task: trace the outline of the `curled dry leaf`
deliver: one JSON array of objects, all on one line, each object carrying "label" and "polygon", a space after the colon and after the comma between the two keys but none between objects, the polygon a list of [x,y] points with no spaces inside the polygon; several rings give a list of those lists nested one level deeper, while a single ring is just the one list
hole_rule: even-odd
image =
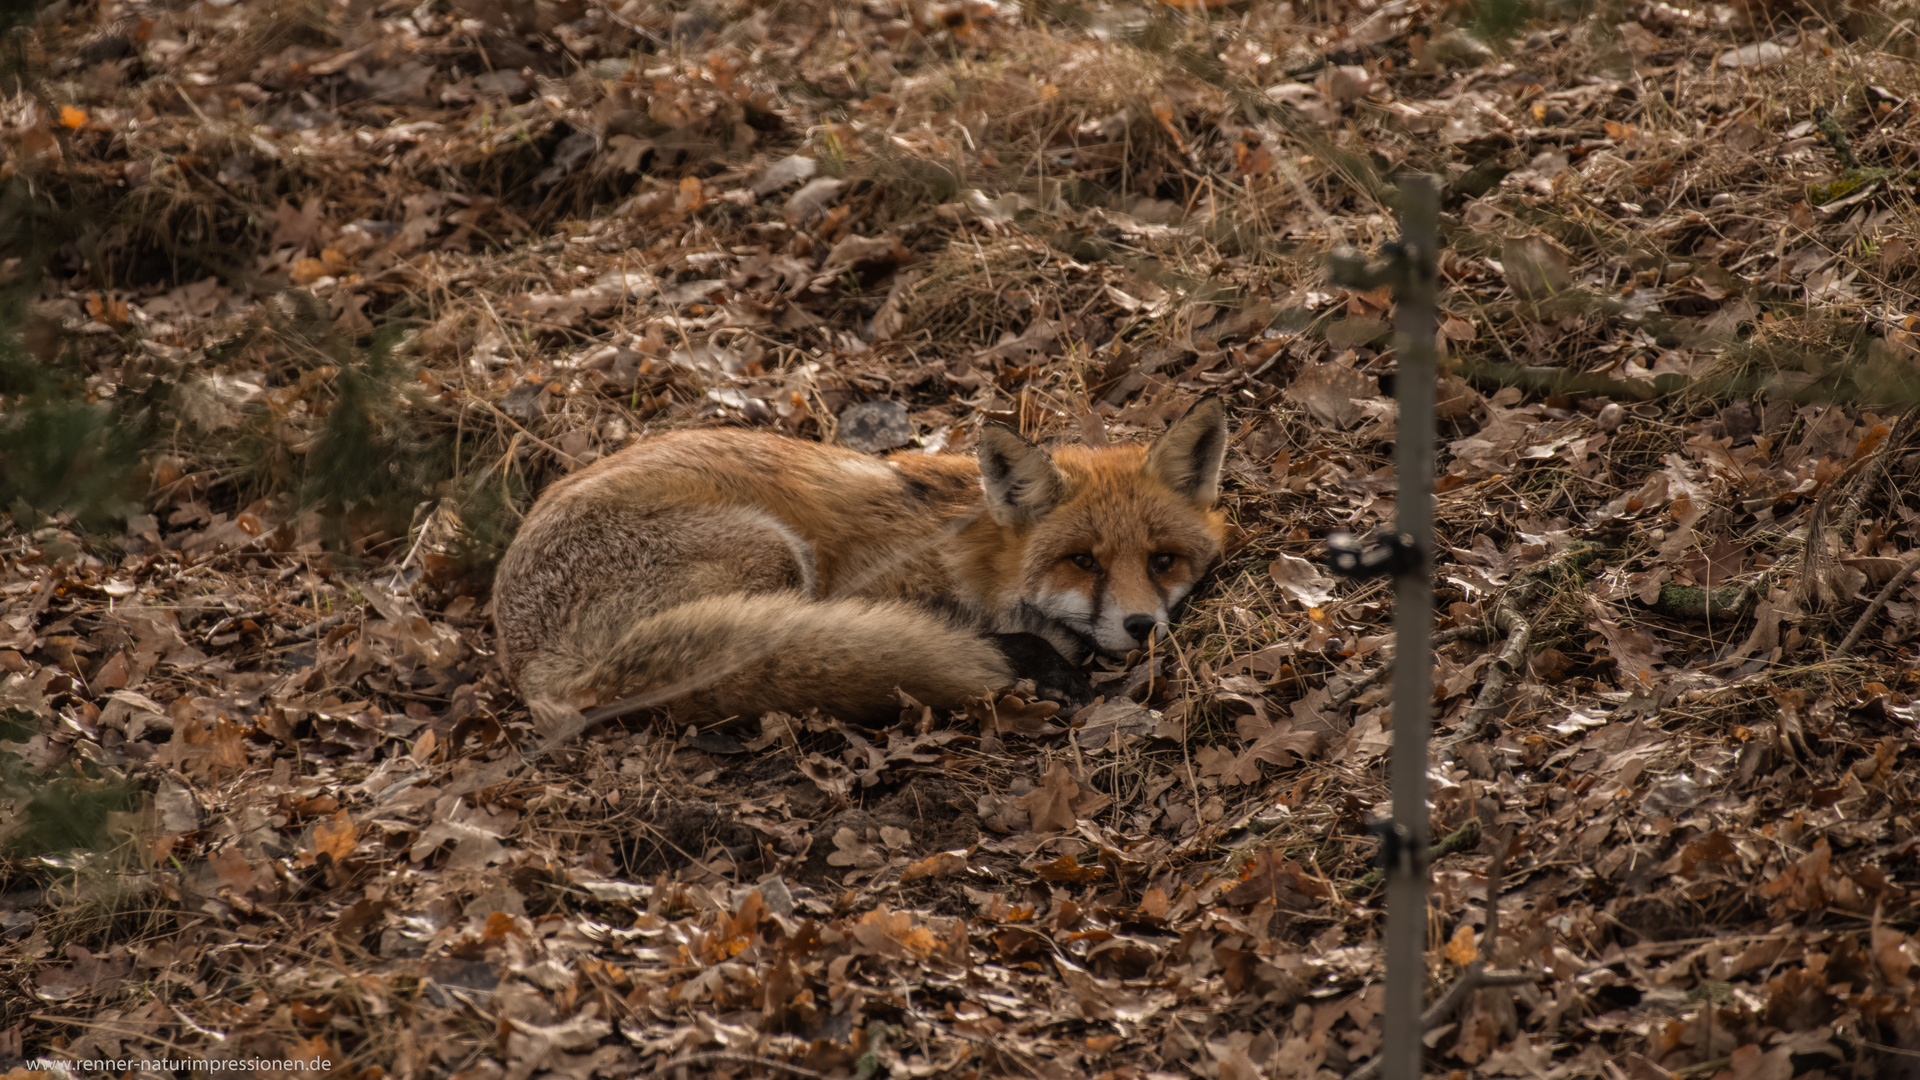
[{"label": "curled dry leaf", "polygon": [[1281,592],[1303,608],[1318,607],[1328,602],[1334,594],[1335,580],[1312,561],[1281,552],[1268,566],[1269,575]]},{"label": "curled dry leaf", "polygon": [[1375,380],[1343,364],[1329,363],[1307,367],[1287,387],[1286,396],[1307,409],[1318,423],[1336,429],[1346,429],[1357,425],[1367,414],[1361,402],[1378,396],[1378,386]]},{"label": "curled dry leaf", "polygon": [[936,853],[926,858],[910,864],[901,870],[899,880],[904,884],[918,880],[953,876],[966,871],[972,850],[956,850]]},{"label": "curled dry leaf", "polygon": [[1501,263],[1504,279],[1516,296],[1524,300],[1539,301],[1564,293],[1572,284],[1568,252],[1554,241],[1538,234],[1506,237],[1502,246]]}]

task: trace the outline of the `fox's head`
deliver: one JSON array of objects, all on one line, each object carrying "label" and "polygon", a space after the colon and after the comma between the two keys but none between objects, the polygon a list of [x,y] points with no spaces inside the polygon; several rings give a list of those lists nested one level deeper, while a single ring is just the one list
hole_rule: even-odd
[{"label": "fox's head", "polygon": [[1052,455],[1001,426],[982,430],[978,453],[986,502],[995,521],[1021,540],[1017,587],[1022,619],[1072,659],[1084,660],[1091,651],[1117,657],[1166,635],[1171,614],[1222,555],[1226,516],[1214,508],[1227,441],[1225,409],[1217,398],[1201,400],[1150,446],[1067,446]]}]

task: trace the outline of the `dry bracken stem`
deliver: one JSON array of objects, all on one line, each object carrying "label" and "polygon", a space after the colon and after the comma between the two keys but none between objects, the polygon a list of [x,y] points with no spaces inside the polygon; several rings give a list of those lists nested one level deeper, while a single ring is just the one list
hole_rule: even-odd
[{"label": "dry bracken stem", "polygon": [[1800,550],[1796,553],[1798,560],[1797,574],[1793,587],[1789,593],[1788,603],[1791,608],[1803,612],[1810,611],[1810,601],[1817,600],[1821,591],[1817,586],[1817,580],[1825,570],[1824,534],[1826,513],[1834,491],[1830,489],[1815,502]]}]

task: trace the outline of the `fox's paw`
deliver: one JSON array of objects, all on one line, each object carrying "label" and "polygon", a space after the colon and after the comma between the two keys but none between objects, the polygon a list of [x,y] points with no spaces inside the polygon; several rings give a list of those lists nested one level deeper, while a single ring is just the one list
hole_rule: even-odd
[{"label": "fox's paw", "polygon": [[1069,713],[1091,703],[1094,696],[1093,687],[1083,672],[1059,653],[1053,645],[1040,636],[1027,633],[993,635],[996,646],[1007,659],[1017,678],[1033,680],[1040,698],[1058,703]]}]

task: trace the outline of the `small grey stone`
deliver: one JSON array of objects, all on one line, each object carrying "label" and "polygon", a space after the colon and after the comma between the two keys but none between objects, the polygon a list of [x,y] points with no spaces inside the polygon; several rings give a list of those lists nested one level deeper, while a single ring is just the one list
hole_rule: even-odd
[{"label": "small grey stone", "polygon": [[905,409],[900,403],[888,400],[874,400],[849,406],[839,415],[839,435],[848,446],[866,453],[877,453],[911,444],[916,436],[916,430]]},{"label": "small grey stone", "polygon": [[544,410],[544,400],[546,388],[543,384],[523,382],[516,385],[505,394],[500,402],[500,410],[513,418],[523,422],[528,421],[540,415]]}]

